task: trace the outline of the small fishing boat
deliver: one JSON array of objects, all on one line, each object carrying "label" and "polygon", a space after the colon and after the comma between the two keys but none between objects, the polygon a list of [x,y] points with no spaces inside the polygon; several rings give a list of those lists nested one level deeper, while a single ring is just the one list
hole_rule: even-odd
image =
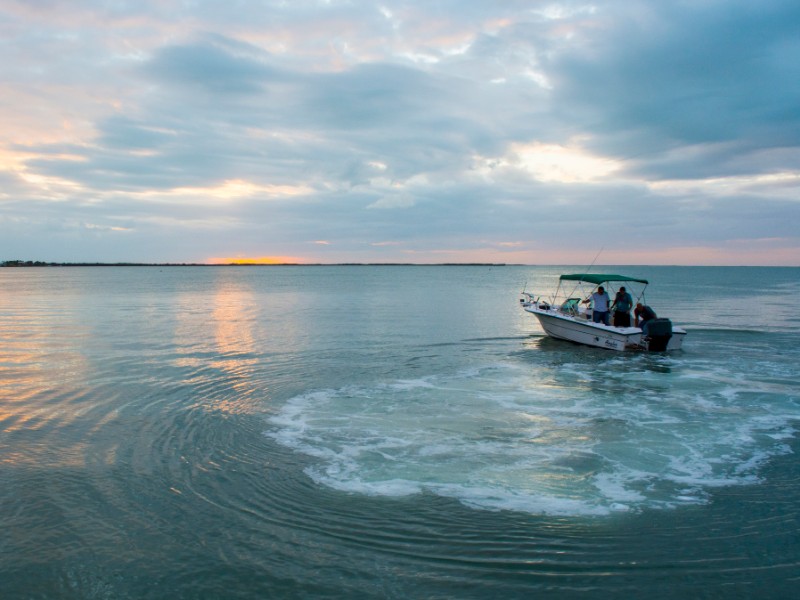
[{"label": "small fishing boat", "polygon": [[680,349],[687,332],[683,328],[673,326],[669,318],[651,318],[644,327],[634,326],[617,327],[593,321],[593,308],[586,304],[592,291],[601,286],[610,287],[617,284],[640,288],[637,294],[632,294],[634,301],[646,306],[644,291],[648,284],[647,280],[622,275],[581,273],[561,275],[556,293],[551,299],[543,299],[530,292],[522,291],[521,308],[535,316],[548,336],[585,345],[619,351],[668,351]]}]

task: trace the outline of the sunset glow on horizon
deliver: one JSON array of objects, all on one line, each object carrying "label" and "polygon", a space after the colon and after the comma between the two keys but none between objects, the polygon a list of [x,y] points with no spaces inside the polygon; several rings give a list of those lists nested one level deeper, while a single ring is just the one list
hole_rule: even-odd
[{"label": "sunset glow on horizon", "polygon": [[241,257],[219,258],[212,258],[208,260],[208,264],[223,265],[270,265],[293,264],[303,264],[305,261],[296,257],[282,256],[264,256],[262,257]]}]

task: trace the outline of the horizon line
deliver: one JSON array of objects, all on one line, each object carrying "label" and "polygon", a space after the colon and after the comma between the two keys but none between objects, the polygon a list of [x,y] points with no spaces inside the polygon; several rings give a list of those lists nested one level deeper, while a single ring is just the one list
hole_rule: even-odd
[{"label": "horizon line", "polygon": [[[221,263],[195,262],[165,262],[161,263],[122,261],[116,262],[83,261],[77,262],[63,262],[19,260],[0,261],[0,267],[11,268],[44,267],[284,267],[288,266],[307,267],[332,266],[494,266],[498,267],[513,266],[547,266],[551,267],[566,266],[579,266],[571,263],[508,263],[486,262],[452,262],[430,263],[398,262],[353,262],[319,263],[286,262],[274,263],[239,263],[235,262]],[[702,264],[691,265],[673,264],[609,264],[607,265],[594,265],[594,268],[609,266],[640,267],[694,267],[739,268],[747,267],[758,268],[798,268],[800,265],[724,265]]]}]

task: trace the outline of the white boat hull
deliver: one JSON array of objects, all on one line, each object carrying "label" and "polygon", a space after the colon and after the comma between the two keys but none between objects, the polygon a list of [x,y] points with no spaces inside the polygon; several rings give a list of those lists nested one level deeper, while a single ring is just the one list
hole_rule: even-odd
[{"label": "white boat hull", "polygon": [[[523,309],[536,316],[540,324],[548,336],[585,345],[619,351],[635,351],[647,350],[647,340],[643,338],[641,329],[634,327],[620,327],[608,326],[588,320],[583,313],[576,315],[565,314],[555,308],[541,308],[534,303],[523,303]],[[676,350],[681,348],[686,331],[674,326],[672,335],[665,350]]]}]

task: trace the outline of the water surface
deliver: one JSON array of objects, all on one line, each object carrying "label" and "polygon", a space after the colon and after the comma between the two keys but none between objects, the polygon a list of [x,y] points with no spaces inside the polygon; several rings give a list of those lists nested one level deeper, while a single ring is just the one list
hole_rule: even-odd
[{"label": "water surface", "polygon": [[0,268],[0,596],[11,598],[471,598],[792,597],[800,577],[800,470],[797,465],[800,318],[789,301],[800,293],[800,269],[769,268],[604,267],[652,280],[646,298],[656,310],[690,330],[683,351],[667,355],[626,355],[550,340],[517,304],[520,289],[552,294],[562,267],[341,267]]}]

